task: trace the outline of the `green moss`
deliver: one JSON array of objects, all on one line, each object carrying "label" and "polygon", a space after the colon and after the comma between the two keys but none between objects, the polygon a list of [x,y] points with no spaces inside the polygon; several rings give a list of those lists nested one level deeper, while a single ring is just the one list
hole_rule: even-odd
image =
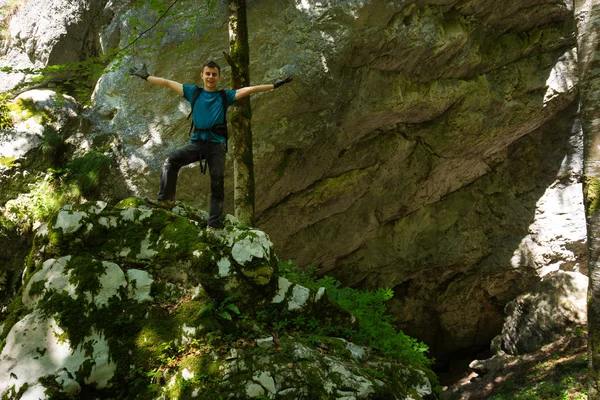
[{"label": "green moss", "polygon": [[597,210],[600,202],[600,180],[595,177],[591,177],[587,176],[585,180],[584,194],[587,214],[589,216],[593,216]]},{"label": "green moss", "polygon": [[75,348],[83,343],[84,338],[90,333],[93,323],[86,315],[89,311],[87,307],[87,301],[84,299],[74,299],[66,292],[58,292],[54,290],[48,290],[41,301],[38,303],[40,309],[46,318],[54,317],[57,323],[65,331],[65,338],[69,340],[73,348]]},{"label": "green moss", "polygon": [[91,376],[92,370],[95,364],[95,362],[91,359],[86,359],[75,374],[78,382],[84,382],[85,380]]},{"label": "green moss", "polygon": [[11,157],[0,157],[0,165],[5,166],[3,167],[11,168],[15,166],[15,157],[13,156],[9,156]]},{"label": "green moss", "polygon": [[143,205],[147,205],[146,204],[142,198],[136,197],[131,197],[124,199],[117,203],[114,207],[116,209],[120,209],[122,210],[130,208],[136,208]]},{"label": "green moss", "polygon": [[213,326],[215,330],[220,328],[219,324],[215,324],[214,318],[208,318],[205,316],[199,317],[198,312],[207,304],[201,301],[192,300],[181,304],[171,313],[160,307],[151,307],[148,311],[143,322],[143,326],[135,336],[135,365],[142,365],[147,369],[156,368],[162,364],[161,357],[165,351],[170,351],[168,345],[173,345],[176,339],[180,338],[181,333],[180,329],[184,324],[188,326],[196,326],[203,325],[207,327]]},{"label": "green moss", "polygon": [[53,119],[47,111],[37,109],[33,100],[28,98],[21,98],[8,105],[8,107],[12,113],[18,115],[16,116],[23,121],[33,117],[38,124],[43,125],[50,123]]},{"label": "green moss", "polygon": [[10,114],[10,108],[8,107],[9,95],[8,93],[2,93],[0,96],[0,129],[9,129],[13,127],[13,122],[12,117]]},{"label": "green moss", "polygon": [[[351,322],[351,314],[334,302],[327,304],[323,301],[298,313],[289,312],[283,305],[267,305],[256,300],[272,298],[276,285],[258,289],[239,276],[244,296],[226,301],[218,296],[226,296],[217,289],[225,283],[216,278],[216,261],[229,256],[230,248],[216,235],[209,235],[185,218],[164,210],[152,209],[143,220],[138,219],[144,210],[130,210],[123,215],[135,217],[132,222],[121,215],[122,210],[139,202],[129,198],[116,210],[109,207],[98,215],[89,212],[83,222],[95,225],[90,231],[67,234],[50,229],[47,236],[36,239],[35,247],[45,246],[44,260],[50,252],[56,257],[73,254],[66,267],[70,274],[70,282],[77,287],[74,298],[65,292],[43,290],[43,282],[32,286],[32,293],[44,293],[39,306],[44,315],[55,319],[64,332],[62,338],[91,358],[95,349],[89,335],[96,333],[108,341],[110,359],[118,367],[111,382],[112,388],[104,392],[82,386],[82,393],[101,393],[105,397],[128,399],[156,398],[169,375],[176,374],[186,368],[196,375],[190,380],[178,379],[176,385],[171,388],[170,397],[191,398],[192,391],[199,388],[201,399],[219,395],[223,384],[219,369],[226,354],[238,339],[254,338],[269,328],[277,331],[283,343],[280,349],[245,351],[239,345],[238,352],[248,359],[248,365],[259,365],[259,358],[269,357],[279,365],[287,365],[289,358],[288,336],[304,341],[309,345],[322,344],[329,353],[344,358],[350,357],[342,341],[324,338],[324,333],[349,337],[355,334],[357,343],[363,339],[356,323]],[[128,288],[123,288],[102,307],[88,301],[89,296],[97,294],[100,288],[100,276],[107,272],[99,258],[115,260],[122,268],[138,261],[136,267],[156,270],[151,295],[155,298],[152,303],[138,303],[128,298]],[[179,287],[160,280],[160,275],[171,269],[185,278],[181,281],[194,286],[200,281],[207,291],[190,300]],[[136,254],[125,257],[117,254],[124,247],[138,246],[148,235],[156,254],[147,260],[133,260]],[[307,372],[306,382],[311,391],[309,398],[328,398],[321,385],[323,372]],[[217,310],[231,310],[231,321],[212,313],[199,313],[209,303]],[[81,385],[91,371],[93,361],[89,360],[75,373]],[[183,325],[197,328],[196,333],[189,343],[183,344],[181,338]],[[242,393],[249,377],[240,375],[230,377],[238,383],[234,393]],[[100,218],[113,219],[110,228],[97,224]],[[381,352],[398,350],[387,341],[388,347],[379,346]],[[278,271],[277,258],[272,254],[273,271]],[[90,207],[85,204],[73,208],[84,211]],[[355,303],[365,300],[364,296],[350,299]],[[264,259],[254,267],[264,268]],[[252,317],[264,312],[258,322]],[[192,256],[196,251],[203,253],[200,257]],[[239,306],[236,313],[229,305]],[[384,329],[382,335],[392,334]]]},{"label": "green moss", "polygon": [[357,170],[352,170],[335,177],[322,180],[311,187],[307,195],[309,200],[304,204],[304,207],[318,207],[330,201],[339,199],[339,197],[351,193],[359,188],[369,176],[377,167],[375,166],[370,168]]},{"label": "green moss", "polygon": [[[169,398],[191,399],[193,390],[195,388],[205,387],[219,380],[221,376],[220,369],[221,363],[218,361],[213,361],[213,357],[209,355],[205,356],[200,356],[195,355],[191,356],[185,357],[178,364],[179,371],[187,370],[195,375],[189,380],[179,378],[174,386],[169,390],[168,394]],[[201,395],[206,396],[209,394],[205,392]]]},{"label": "green moss", "polygon": [[29,291],[29,295],[33,297],[42,294],[45,288],[45,282],[44,280],[40,280],[32,283]]},{"label": "green moss", "polygon": [[27,391],[29,387],[29,383],[25,382],[18,391],[15,390],[15,386],[14,385],[6,391],[4,392],[2,396],[2,400],[17,400],[21,399],[23,395]]},{"label": "green moss", "polygon": [[75,256],[69,260],[66,266],[66,270],[70,271],[69,280],[70,283],[76,286],[76,293],[82,297],[85,293],[89,293],[92,295],[97,295],[101,290],[99,278],[106,272],[106,268],[101,261],[94,259],[89,256]]},{"label": "green moss", "polygon": [[195,226],[191,224],[187,218],[176,216],[171,217],[171,222],[165,225],[161,232],[162,242],[162,248],[158,248],[159,252],[158,259],[164,258],[175,259],[186,256],[194,244],[197,243],[197,238],[199,229]]},{"label": "green moss", "polygon": [[23,288],[21,288],[17,294],[15,298],[9,305],[7,309],[7,318],[3,322],[3,327],[2,332],[0,335],[0,353],[4,347],[6,338],[8,334],[14,325],[26,315],[30,311],[23,305],[22,298],[22,292]]}]

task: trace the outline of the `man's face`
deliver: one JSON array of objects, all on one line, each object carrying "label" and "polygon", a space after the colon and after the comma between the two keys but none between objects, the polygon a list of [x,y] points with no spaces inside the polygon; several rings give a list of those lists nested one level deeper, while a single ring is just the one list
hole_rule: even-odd
[{"label": "man's face", "polygon": [[203,80],[204,84],[204,89],[208,91],[212,91],[216,90],[218,82],[221,80],[220,74],[218,69],[216,68],[204,67],[201,76]]}]

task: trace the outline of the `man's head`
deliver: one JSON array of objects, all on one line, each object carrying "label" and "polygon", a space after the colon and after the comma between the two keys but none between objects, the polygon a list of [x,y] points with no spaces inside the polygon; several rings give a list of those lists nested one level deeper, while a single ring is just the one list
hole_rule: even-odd
[{"label": "man's head", "polygon": [[203,67],[201,75],[204,85],[204,90],[211,91],[216,90],[218,84],[221,79],[220,71],[220,67],[217,63],[213,61],[208,61]]}]

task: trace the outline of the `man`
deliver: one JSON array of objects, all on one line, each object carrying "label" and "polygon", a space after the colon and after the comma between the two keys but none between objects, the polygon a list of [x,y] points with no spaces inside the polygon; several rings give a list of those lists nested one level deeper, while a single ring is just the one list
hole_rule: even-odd
[{"label": "man", "polygon": [[[225,99],[216,88],[221,79],[220,68],[213,60],[203,66],[201,76],[203,83],[203,88],[193,105],[192,116],[194,131],[189,144],[169,154],[163,166],[159,193],[156,200],[144,199],[148,204],[168,209],[174,206],[177,179],[180,168],[193,162],[205,160],[209,170],[211,184],[209,217],[208,226],[215,228],[221,227],[221,215],[223,211],[224,193],[224,182],[226,139],[220,130],[226,122],[226,111],[223,106],[225,101],[227,107],[233,105],[235,101],[254,93],[263,92],[275,89],[291,81],[292,77],[270,84],[246,87],[235,90],[225,90]],[[140,68],[130,68],[130,74],[141,78],[154,84],[168,88],[181,95],[192,104],[197,85],[185,85],[171,80],[149,75],[145,65]]]}]

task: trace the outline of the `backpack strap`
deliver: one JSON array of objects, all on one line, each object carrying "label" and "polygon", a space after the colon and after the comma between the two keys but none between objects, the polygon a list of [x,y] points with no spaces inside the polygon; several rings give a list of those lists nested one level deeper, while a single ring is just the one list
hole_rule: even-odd
[{"label": "backpack strap", "polygon": [[[191,110],[187,118],[189,120],[193,113],[194,107],[195,104],[203,89],[199,87],[197,87],[194,92],[191,104]],[[193,117],[192,120],[189,131],[188,136],[191,136],[191,134],[194,129],[194,126]]]},{"label": "backpack strap", "polygon": [[[223,89],[219,91],[219,92],[221,96],[223,109],[224,115],[224,123],[226,127],[227,125],[227,100],[226,91]],[[225,138],[226,140],[225,145],[225,150],[227,153],[228,147],[228,136],[226,133]]]}]

